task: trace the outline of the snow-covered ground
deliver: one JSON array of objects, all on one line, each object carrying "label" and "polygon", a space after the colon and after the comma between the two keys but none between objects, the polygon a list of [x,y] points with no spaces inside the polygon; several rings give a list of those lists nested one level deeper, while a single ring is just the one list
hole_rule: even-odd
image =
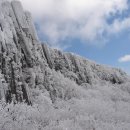
[{"label": "snow-covered ground", "polygon": [[33,90],[33,99],[34,103],[31,107],[24,103],[14,104],[7,104],[3,101],[1,101],[0,106],[0,130],[57,130],[129,130],[130,126],[130,83],[125,83],[121,85],[116,85],[118,84],[113,85],[109,83],[103,84],[99,84],[86,88],[77,85],[72,81],[66,78],[59,74],[58,73],[55,79],[55,84],[59,94],[55,102],[53,104],[50,98],[48,91],[37,90],[37,89]]}]

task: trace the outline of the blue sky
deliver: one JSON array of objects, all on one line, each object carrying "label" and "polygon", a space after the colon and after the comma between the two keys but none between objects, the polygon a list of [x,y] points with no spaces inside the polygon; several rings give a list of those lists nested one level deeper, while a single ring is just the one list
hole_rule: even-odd
[{"label": "blue sky", "polygon": [[127,54],[130,54],[130,38],[129,33],[126,32],[117,37],[114,36],[110,38],[108,42],[103,46],[99,47],[94,45],[88,44],[79,44],[80,41],[76,40],[73,40],[74,45],[67,49],[67,51],[73,52],[83,56],[83,57],[87,57],[89,59],[96,61],[98,63],[104,64],[112,66],[121,68],[130,74],[130,62],[119,62],[118,59],[123,56]]},{"label": "blue sky", "polygon": [[40,0],[34,1],[32,4],[32,0],[21,0],[25,9],[29,10],[32,14],[40,40],[45,41],[53,47],[61,49],[64,51],[73,52],[87,58],[95,61],[99,63],[121,68],[130,74],[130,1],[128,0],[79,0]]}]

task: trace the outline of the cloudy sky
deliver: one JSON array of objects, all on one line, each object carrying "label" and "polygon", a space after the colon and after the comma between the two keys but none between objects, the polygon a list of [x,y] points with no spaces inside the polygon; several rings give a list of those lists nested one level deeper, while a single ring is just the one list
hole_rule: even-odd
[{"label": "cloudy sky", "polygon": [[119,67],[130,73],[130,4],[129,0],[32,0],[21,0],[25,9],[29,10],[32,14],[35,22],[36,27],[39,37],[42,41],[47,41],[50,45],[54,47],[59,48],[65,51],[70,51],[78,54],[88,58],[102,64],[107,64],[115,67]]}]

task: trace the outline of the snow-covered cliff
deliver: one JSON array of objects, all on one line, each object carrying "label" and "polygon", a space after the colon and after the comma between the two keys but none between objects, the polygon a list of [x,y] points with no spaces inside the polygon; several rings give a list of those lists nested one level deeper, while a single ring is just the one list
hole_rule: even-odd
[{"label": "snow-covered cliff", "polygon": [[126,73],[119,69],[101,65],[71,53],[66,53],[59,50],[50,48],[48,45],[39,41],[30,13],[25,11],[19,1],[15,1],[9,2],[5,0],[0,0],[0,130],[50,130],[129,130],[130,126],[130,77]]},{"label": "snow-covered cliff", "polygon": [[11,102],[12,100],[21,101],[25,100],[29,105],[32,101],[32,96],[31,89],[37,88],[42,89],[47,89],[52,97],[54,97],[57,91],[53,82],[52,71],[61,72],[61,74],[68,78],[72,80],[77,84],[81,86],[87,87],[102,82],[109,82],[112,84],[122,84],[128,80],[128,76],[122,71],[118,69],[112,68],[106,66],[100,65],[76,55],[69,53],[64,53],[58,50],[49,48],[46,44],[40,42],[36,33],[34,25],[30,13],[23,10],[22,4],[18,1],[14,1],[10,2],[6,1],[1,1],[0,6],[0,99],[5,98],[7,102]]}]

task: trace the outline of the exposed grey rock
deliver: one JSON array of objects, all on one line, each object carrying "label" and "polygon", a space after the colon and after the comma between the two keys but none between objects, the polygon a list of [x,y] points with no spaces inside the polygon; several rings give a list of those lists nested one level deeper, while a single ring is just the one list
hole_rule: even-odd
[{"label": "exposed grey rock", "polygon": [[20,2],[18,1],[13,1],[11,2],[12,8],[13,9],[16,19],[16,20],[19,26],[19,28],[22,28],[25,32],[28,31],[29,31],[29,27],[27,21],[23,8]]},{"label": "exposed grey rock", "polygon": [[50,56],[50,51],[47,45],[46,44],[42,44],[42,48],[46,59],[48,64],[51,69],[53,68],[53,63],[51,55]]},{"label": "exposed grey rock", "polygon": [[100,65],[79,56],[69,53],[64,53],[58,50],[49,48],[46,44],[42,44],[38,39],[33,22],[31,16],[30,12],[24,12],[21,3],[18,1],[12,1],[11,3],[7,1],[2,1],[0,4],[0,99],[4,98],[7,102],[11,102],[12,100],[21,101],[25,100],[30,105],[32,101],[32,89],[38,88],[42,90],[46,89],[48,91],[53,103],[56,99],[57,95],[57,90],[53,82],[52,70],[55,71],[59,71],[66,77],[70,79],[75,81],[79,85],[89,87],[93,85],[102,81],[109,82],[112,84],[121,84],[127,81],[128,77],[125,73],[118,69],[113,68]]},{"label": "exposed grey rock", "polygon": [[[21,101],[26,100],[29,104],[31,100],[30,94],[30,90],[28,89],[36,87],[35,80],[35,78],[39,76],[37,75],[42,75],[43,78],[40,79],[42,79],[41,83],[43,84],[44,80],[44,69],[47,64],[44,62],[46,62],[44,56],[41,45],[38,41],[37,35],[35,32],[34,26],[32,22],[30,14],[26,12],[27,13],[24,12],[20,2],[16,1],[12,1],[11,3],[6,1],[3,1],[0,6],[1,13],[0,14],[0,50],[0,66],[1,74],[2,74],[5,81],[6,84],[7,82],[8,89],[4,90],[5,91],[5,97],[8,102],[10,102],[14,94],[17,101]],[[1,88],[4,86],[0,84]]]},{"label": "exposed grey rock", "polygon": [[[28,32],[27,32],[29,36],[31,34],[31,36],[32,40],[37,40],[33,42],[39,41],[38,40],[38,37],[36,32],[35,29],[33,22],[32,17],[30,13],[31,12],[27,12],[26,10],[25,14],[26,18],[29,28]],[[30,33],[30,34],[29,34],[29,33]]]}]

